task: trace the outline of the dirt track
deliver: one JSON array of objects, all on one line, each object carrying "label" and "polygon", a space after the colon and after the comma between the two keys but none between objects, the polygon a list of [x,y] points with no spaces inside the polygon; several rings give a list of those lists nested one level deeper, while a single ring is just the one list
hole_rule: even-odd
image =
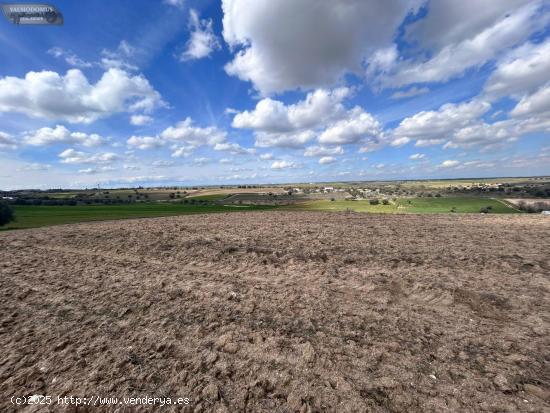
[{"label": "dirt track", "polygon": [[[15,408],[9,400],[12,395],[137,396],[189,397],[193,402],[183,411],[348,412],[480,412],[550,412],[550,218],[540,216],[446,215],[414,216],[284,212],[252,212],[95,223],[0,233],[0,411],[61,411],[57,408]],[[84,411],[172,411],[168,408],[95,407]]]}]

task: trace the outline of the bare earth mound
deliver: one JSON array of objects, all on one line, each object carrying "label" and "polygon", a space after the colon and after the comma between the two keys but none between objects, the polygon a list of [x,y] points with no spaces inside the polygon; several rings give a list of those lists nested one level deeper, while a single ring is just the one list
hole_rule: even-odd
[{"label": "bare earth mound", "polygon": [[[135,396],[190,397],[190,405],[173,411],[330,412],[465,412],[550,411],[550,219],[540,216],[377,215],[294,212],[262,212],[192,216],[72,225],[0,234],[0,411],[60,411],[50,407],[14,407],[9,398],[33,394],[114,397]],[[171,407],[84,407],[77,411],[172,411]]]}]

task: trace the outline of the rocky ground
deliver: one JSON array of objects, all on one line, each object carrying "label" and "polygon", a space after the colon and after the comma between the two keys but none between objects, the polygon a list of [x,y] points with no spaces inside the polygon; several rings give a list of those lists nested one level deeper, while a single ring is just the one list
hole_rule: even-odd
[{"label": "rocky ground", "polygon": [[[385,215],[269,211],[91,223],[0,233],[0,411],[63,411],[314,412],[550,412],[550,218],[537,215]],[[188,407],[130,407],[122,405],[97,407],[14,406],[9,398],[29,395],[122,397],[126,396],[189,397]]]}]

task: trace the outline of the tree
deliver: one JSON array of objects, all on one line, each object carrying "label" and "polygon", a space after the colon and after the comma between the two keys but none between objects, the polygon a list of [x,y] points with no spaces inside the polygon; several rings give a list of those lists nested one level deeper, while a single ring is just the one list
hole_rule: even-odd
[{"label": "tree", "polygon": [[13,210],[9,204],[3,201],[0,201],[0,226],[6,225],[7,223],[11,222],[14,218],[14,214]]}]

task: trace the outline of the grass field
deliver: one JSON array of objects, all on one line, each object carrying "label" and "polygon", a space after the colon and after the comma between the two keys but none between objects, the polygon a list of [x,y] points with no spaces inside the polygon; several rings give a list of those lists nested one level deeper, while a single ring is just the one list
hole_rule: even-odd
[{"label": "grass field", "polygon": [[[171,203],[137,203],[122,205],[60,206],[14,206],[16,216],[16,220],[5,226],[0,228],[0,230],[32,228],[37,227],[92,221],[147,217],[172,216],[190,214],[227,212],[238,211],[242,212],[245,208],[217,205],[186,205]],[[251,206],[245,210],[269,209],[272,207],[260,206]]]},{"label": "grass field", "polygon": [[[211,205],[196,205],[169,203],[137,203],[121,205],[61,206],[15,206],[16,220],[0,229],[0,230],[19,229],[92,221],[149,217],[169,216],[191,214],[273,209],[279,207],[252,205],[247,206]],[[497,200],[471,197],[423,198],[400,199],[387,205],[370,205],[368,201],[319,200],[300,203],[282,208],[286,209],[322,211],[341,211],[352,210],[356,212],[379,213],[449,213],[453,207],[456,213],[479,213],[480,209],[486,207],[491,206],[491,213],[517,213],[518,211]],[[205,195],[194,198],[212,201],[221,199],[222,195]]]},{"label": "grass field", "polygon": [[481,208],[487,207],[491,206],[491,213],[517,213],[518,211],[497,200],[492,199],[469,197],[451,197],[447,198],[422,198],[400,199],[387,205],[370,205],[368,200],[354,201],[338,201],[323,200],[306,202],[287,207],[294,209],[314,210],[325,211],[339,211],[352,210],[356,212],[383,213],[449,213],[454,207],[454,211],[458,213],[479,213]]}]

